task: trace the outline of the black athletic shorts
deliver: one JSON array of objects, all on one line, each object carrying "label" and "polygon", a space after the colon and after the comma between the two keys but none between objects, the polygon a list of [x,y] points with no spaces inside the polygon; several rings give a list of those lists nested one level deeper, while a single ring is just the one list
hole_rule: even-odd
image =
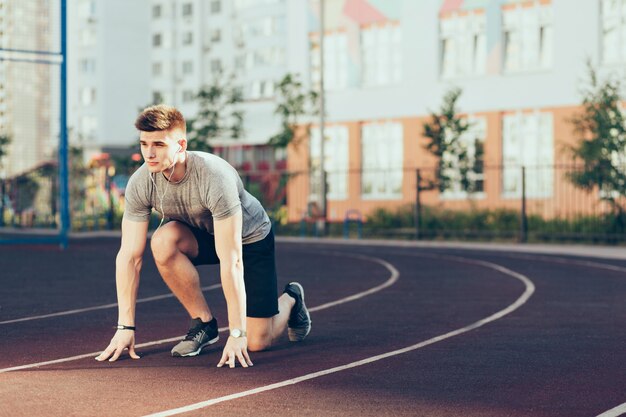
[{"label": "black athletic shorts", "polygon": [[[244,277],[247,305],[247,317],[268,318],[278,314],[277,287],[277,276],[275,262],[274,232],[270,229],[270,233],[262,240],[242,246],[244,271]],[[215,240],[213,235],[205,231],[187,225],[194,235],[198,244],[199,255],[191,262],[195,265],[219,264],[219,259],[215,247]]]}]

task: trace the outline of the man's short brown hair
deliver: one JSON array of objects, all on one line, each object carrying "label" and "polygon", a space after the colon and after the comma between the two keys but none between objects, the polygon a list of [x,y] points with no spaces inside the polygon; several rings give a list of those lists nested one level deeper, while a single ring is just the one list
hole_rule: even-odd
[{"label": "man's short brown hair", "polygon": [[135,121],[135,127],[140,131],[146,132],[163,131],[168,131],[176,129],[180,129],[184,133],[186,133],[186,125],[185,120],[180,111],[173,107],[161,104],[145,108]]}]

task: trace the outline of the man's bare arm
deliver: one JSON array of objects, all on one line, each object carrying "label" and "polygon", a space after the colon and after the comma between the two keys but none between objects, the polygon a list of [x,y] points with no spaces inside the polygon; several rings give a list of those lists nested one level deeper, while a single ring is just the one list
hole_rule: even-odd
[{"label": "man's bare arm", "polygon": [[122,222],[122,235],[121,246],[116,259],[116,283],[118,303],[118,316],[119,324],[134,326],[135,322],[135,309],[140,276],[140,272],[142,265],[142,258],[146,243],[148,226],[148,222],[135,222],[124,219]]},{"label": "man's bare arm", "polygon": [[[217,254],[220,260],[220,272],[222,285],[227,304],[229,328],[234,329],[246,330],[246,295],[243,275],[244,271],[242,251],[242,211],[225,219],[214,221],[215,245]],[[235,338],[229,337],[221,359],[218,365],[220,367],[227,362],[231,368],[235,366],[236,357],[244,368],[252,364],[247,351],[247,337]]]},{"label": "man's bare arm", "polygon": [[[148,222],[135,222],[124,219],[122,223],[122,237],[121,246],[116,259],[116,282],[118,305],[118,324],[129,326],[135,326],[135,309],[143,254],[146,243]],[[127,347],[130,355],[134,360],[139,358],[134,349],[134,330],[118,330],[115,334],[107,348],[95,359],[102,361],[110,357],[109,361],[115,361]]]}]

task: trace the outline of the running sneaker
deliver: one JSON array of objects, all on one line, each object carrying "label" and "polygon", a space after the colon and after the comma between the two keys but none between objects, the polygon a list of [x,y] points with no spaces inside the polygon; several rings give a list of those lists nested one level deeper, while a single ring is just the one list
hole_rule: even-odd
[{"label": "running sneaker", "polygon": [[202,322],[201,318],[194,318],[191,322],[191,326],[185,338],[175,346],[171,351],[171,355],[174,357],[188,357],[198,355],[203,348],[218,341],[219,339],[219,334],[217,322],[215,318],[207,323]]},{"label": "running sneaker", "polygon": [[285,286],[284,292],[296,300],[289,317],[288,324],[288,332],[289,340],[293,342],[303,341],[310,332],[312,323],[309,312],[305,304],[303,287],[298,282],[291,282]]}]

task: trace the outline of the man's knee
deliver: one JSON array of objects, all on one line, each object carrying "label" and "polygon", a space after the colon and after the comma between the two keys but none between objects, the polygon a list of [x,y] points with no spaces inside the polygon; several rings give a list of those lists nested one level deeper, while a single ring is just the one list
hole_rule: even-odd
[{"label": "man's knee", "polygon": [[175,255],[177,250],[177,238],[176,233],[172,230],[170,230],[163,228],[152,235],[150,244],[154,259],[158,263],[164,264]]},{"label": "man's knee", "polygon": [[270,348],[272,344],[271,336],[268,334],[264,335],[261,335],[248,338],[248,351],[252,352],[256,352],[266,350]]},{"label": "man's knee", "polygon": [[248,350],[253,352],[265,350],[271,347],[272,343],[272,323],[271,319],[252,319],[248,318]]}]

